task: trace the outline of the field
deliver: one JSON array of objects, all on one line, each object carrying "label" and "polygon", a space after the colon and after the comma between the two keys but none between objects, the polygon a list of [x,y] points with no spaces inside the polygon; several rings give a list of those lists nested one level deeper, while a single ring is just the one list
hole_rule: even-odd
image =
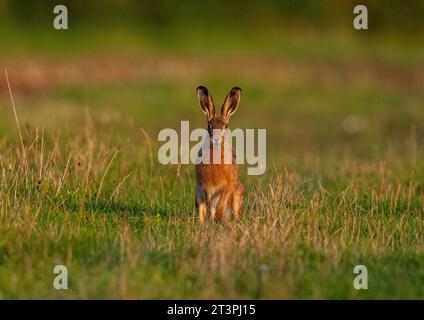
[{"label": "field", "polygon": [[[30,36],[16,28],[3,38],[0,83],[0,298],[116,299],[236,299],[341,299],[424,298],[424,43],[415,39],[382,35],[367,37],[351,32],[319,32],[311,30],[288,30],[283,36],[272,32],[244,35],[234,31],[235,42],[221,40],[226,32],[217,30],[205,43],[198,37],[204,30],[188,32],[183,43],[174,35],[164,35],[168,41],[158,42],[154,37],[139,39],[136,33],[119,31],[119,39],[127,46],[114,51],[108,47],[116,38],[104,44],[102,36],[90,43],[90,33],[72,33],[60,43],[52,32],[35,44]],[[243,89],[241,105],[229,124],[233,128],[267,128],[267,172],[261,176],[247,176],[245,165],[241,169],[243,182],[246,188],[243,217],[239,223],[212,223],[201,226],[194,209],[194,167],[190,165],[163,166],[157,161],[157,133],[164,128],[179,128],[181,120],[190,120],[190,128],[207,127],[197,102],[194,89],[200,84],[207,85],[219,106],[230,88],[236,85]],[[65,264],[69,271],[69,290],[53,289],[54,265]],[[369,274],[368,290],[356,290],[353,286],[355,265],[366,265]],[[7,70],[16,111],[15,115],[3,68]],[[49,43],[58,44],[52,51]]]}]

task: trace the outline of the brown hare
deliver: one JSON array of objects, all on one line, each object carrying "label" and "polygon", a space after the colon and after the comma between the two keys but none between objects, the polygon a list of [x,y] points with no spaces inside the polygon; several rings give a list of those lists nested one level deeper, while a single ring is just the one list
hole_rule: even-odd
[{"label": "brown hare", "polygon": [[[197,185],[196,186],[195,204],[202,223],[209,219],[213,219],[220,221],[233,215],[238,221],[242,211],[243,186],[240,181],[238,165],[235,158],[235,153],[228,149],[224,150],[223,146],[224,140],[223,138],[230,116],[234,114],[238,107],[241,95],[241,89],[237,87],[231,89],[226,98],[221,109],[221,116],[217,117],[215,111],[216,109],[212,97],[206,87],[200,85],[197,89],[197,94],[200,106],[207,118],[210,141],[209,155],[210,159],[209,163],[200,162],[195,168]],[[213,161],[213,157],[218,148],[212,148],[215,146],[221,147],[221,162]],[[230,161],[224,161],[225,156],[229,156]],[[201,150],[198,155],[202,157]]]}]

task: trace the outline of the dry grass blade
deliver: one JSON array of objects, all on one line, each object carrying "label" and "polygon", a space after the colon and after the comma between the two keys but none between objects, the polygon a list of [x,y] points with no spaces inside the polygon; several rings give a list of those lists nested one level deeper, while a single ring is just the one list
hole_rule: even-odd
[{"label": "dry grass blade", "polygon": [[7,70],[5,69],[4,71],[10,97],[12,105],[14,115],[19,134],[22,151],[25,164],[27,167],[26,156],[26,152],[24,144],[22,132],[21,130],[19,121],[13,96],[9,79]]},{"label": "dry grass blade", "polygon": [[109,163],[102,177],[98,190],[96,197],[95,203],[96,202],[97,204],[104,182],[104,180],[110,168],[113,161],[119,152],[119,150],[117,150],[114,154]]},{"label": "dry grass blade", "polygon": [[149,147],[149,152],[150,166],[152,169],[153,165],[153,155],[151,139],[150,138],[146,131],[142,128],[140,128],[141,131],[147,142]]},{"label": "dry grass blade", "polygon": [[59,194],[64,183],[68,170],[71,157],[72,153],[70,151],[67,161],[63,174],[61,178],[57,189],[56,196]]},{"label": "dry grass blade", "polygon": [[115,195],[116,195],[120,188],[125,182],[132,174],[132,172],[131,172],[123,178],[117,186],[113,192],[110,197],[110,200],[112,200]]}]

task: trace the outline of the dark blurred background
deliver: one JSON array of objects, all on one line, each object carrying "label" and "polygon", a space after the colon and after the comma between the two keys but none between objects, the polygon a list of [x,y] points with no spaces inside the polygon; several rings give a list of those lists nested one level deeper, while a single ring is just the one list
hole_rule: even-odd
[{"label": "dark blurred background", "polygon": [[[8,69],[23,121],[34,126],[44,126],[48,132],[55,132],[62,122],[62,129],[72,132],[82,124],[83,109],[91,113],[99,131],[108,133],[113,125],[116,135],[129,136],[128,128],[144,127],[154,138],[160,128],[179,127],[179,121],[189,119],[197,128],[205,125],[198,108],[193,90],[200,84],[208,86],[219,105],[229,89],[237,84],[244,89],[242,107],[232,121],[233,127],[268,128],[269,151],[277,162],[290,161],[286,157],[291,156],[295,161],[310,153],[324,156],[377,157],[392,151],[402,154],[422,151],[423,127],[424,48],[423,25],[424,1],[356,1],[352,0],[254,1],[129,1],[22,1],[0,0],[0,67]],[[7,88],[2,78],[0,85],[0,110],[5,116],[0,117],[0,132],[12,140],[14,135]],[[69,16],[69,30],[53,29],[53,7],[58,4],[66,4]],[[358,3],[368,7],[368,30],[354,30],[353,25],[353,9]],[[51,119],[52,109],[56,118]]]},{"label": "dark blurred background", "polygon": [[106,1],[96,0],[87,1],[81,0],[72,0],[56,1],[52,0],[38,1],[28,1],[0,0],[0,13],[2,17],[2,21],[23,27],[43,26],[50,23],[52,8],[58,4],[66,5],[72,18],[71,26],[78,27],[88,24],[97,24],[107,28],[115,26],[123,27],[127,26],[165,30],[172,32],[176,26],[191,27],[226,28],[226,27],[255,29],[269,25],[292,26],[299,26],[320,29],[341,28],[350,29],[352,17],[353,6],[360,4],[366,5],[369,11],[370,23],[370,32],[402,32],[410,34],[420,34],[423,29],[422,21],[424,9],[424,2],[419,0],[402,1],[382,0],[366,0],[362,1],[348,0],[343,1],[327,0],[318,1],[314,0],[304,0],[300,1],[290,0],[283,1],[279,0],[257,1],[252,0],[212,1],[197,1],[193,0],[179,1],[147,1],[125,0]]},{"label": "dark blurred background", "polygon": [[[221,45],[224,49],[238,45],[252,49],[263,39],[259,46],[263,49],[272,48],[272,42],[284,41],[284,34],[292,33],[294,29],[298,33],[347,33],[353,35],[359,35],[352,29],[353,7],[358,4],[366,5],[369,13],[369,28],[366,35],[387,35],[411,39],[422,40],[423,26],[424,1],[412,0],[407,2],[376,0],[361,1],[347,0],[343,1],[327,0],[320,1],[310,0],[296,1],[292,0],[280,1],[275,0],[263,1],[244,0],[228,1],[138,1],[132,0],[84,1],[80,0],[70,1],[28,1],[0,0],[2,48],[13,51],[13,47],[40,49],[51,51],[72,48],[76,50],[82,47],[115,47],[119,44],[114,42],[120,38],[123,48],[134,47],[171,49],[182,48],[210,48]],[[69,12],[69,25],[71,32],[59,34],[62,40],[57,37],[52,27],[53,9],[56,4],[65,4]],[[79,37],[80,45],[71,47],[67,42],[74,41]],[[19,39],[20,33],[27,32],[27,36]],[[245,41],[254,41],[250,47]],[[266,40],[270,40],[271,44],[267,45]]]}]

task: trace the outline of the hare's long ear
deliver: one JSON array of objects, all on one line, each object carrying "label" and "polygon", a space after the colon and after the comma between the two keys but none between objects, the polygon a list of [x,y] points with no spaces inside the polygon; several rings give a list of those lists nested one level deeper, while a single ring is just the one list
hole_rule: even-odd
[{"label": "hare's long ear", "polygon": [[199,86],[197,89],[197,94],[200,106],[203,112],[206,114],[208,121],[215,117],[215,106],[211,96],[207,88],[203,86]]},{"label": "hare's long ear", "polygon": [[234,114],[238,107],[240,101],[241,95],[242,90],[238,87],[234,87],[228,94],[221,109],[221,115],[227,122],[230,117],[230,116]]}]

